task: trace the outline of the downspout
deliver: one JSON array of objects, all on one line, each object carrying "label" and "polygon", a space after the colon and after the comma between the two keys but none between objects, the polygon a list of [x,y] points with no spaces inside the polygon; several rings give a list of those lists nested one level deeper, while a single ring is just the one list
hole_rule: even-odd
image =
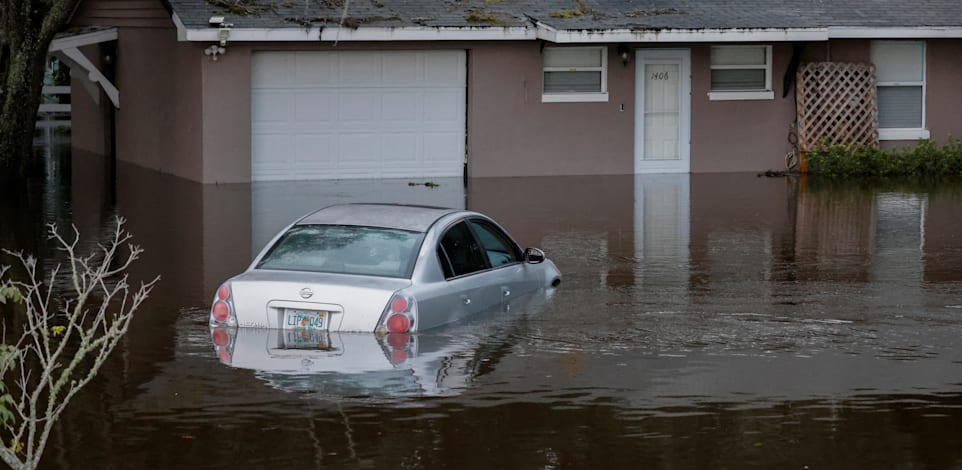
[{"label": "downspout", "polygon": [[[117,150],[116,115],[117,107],[112,103],[108,103],[108,139],[107,143],[108,155],[107,166],[108,164],[109,188],[108,192],[111,203],[116,203],[117,197],[116,191],[117,171]],[[102,45],[102,66],[104,75],[110,83],[116,83],[117,45],[117,41],[110,41]]]},{"label": "downspout", "polygon": [[796,87],[796,79],[798,68],[800,64],[802,52],[804,51],[805,43],[794,43],[792,56],[790,62],[783,78],[783,100],[792,92],[793,102],[794,118],[790,126],[787,139],[791,147],[790,151],[785,155],[784,162],[787,171],[792,171],[797,167],[801,166],[804,172],[804,165],[801,165],[801,159],[798,147],[797,127],[798,123],[798,103],[797,96],[793,89]]}]

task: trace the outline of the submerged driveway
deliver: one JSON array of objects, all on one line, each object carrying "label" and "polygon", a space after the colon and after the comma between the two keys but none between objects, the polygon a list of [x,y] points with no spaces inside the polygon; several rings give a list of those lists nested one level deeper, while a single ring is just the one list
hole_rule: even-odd
[{"label": "submerged driveway", "polygon": [[[50,447],[47,467],[66,468],[81,460],[126,469],[150,464],[171,467],[292,466],[452,468],[506,465],[512,468],[665,467],[951,467],[962,459],[958,426],[962,411],[962,230],[962,186],[946,184],[928,189],[860,187],[740,174],[486,179],[438,180],[434,189],[408,180],[308,182],[205,186],[122,166],[115,203],[82,180],[56,194],[49,211],[5,207],[6,215],[36,227],[50,219],[76,222],[83,233],[96,233],[116,211],[130,219],[129,228],[147,252],[134,277],[160,273],[164,278],[133,324],[127,341],[97,382],[74,403]],[[546,302],[519,306],[497,316],[419,335],[410,356],[375,374],[283,374],[222,364],[214,344],[266,350],[279,344],[268,333],[212,339],[205,321],[212,294],[222,280],[242,269],[276,230],[309,210],[340,202],[399,202],[469,208],[492,215],[524,246],[541,246],[565,274],[561,288]],[[4,241],[23,241],[25,231],[2,226]],[[352,338],[330,338],[345,347],[381,347]],[[73,440],[81,427],[103,439]]]}]

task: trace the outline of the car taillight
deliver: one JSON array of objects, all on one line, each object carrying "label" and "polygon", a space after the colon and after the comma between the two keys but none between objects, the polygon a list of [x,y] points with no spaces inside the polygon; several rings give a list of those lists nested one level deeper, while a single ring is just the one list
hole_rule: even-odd
[{"label": "car taillight", "polygon": [[224,284],[219,288],[217,292],[217,296],[219,300],[226,300],[230,297],[231,293],[230,287],[228,284]]},{"label": "car taillight", "polygon": [[217,289],[211,308],[210,315],[210,325],[219,325],[236,326],[236,317],[234,309],[232,290],[229,283],[225,283]]},{"label": "car taillight", "polygon": [[417,308],[417,303],[413,297],[402,292],[398,292],[391,298],[382,315],[381,321],[375,331],[381,334],[389,333],[394,334],[413,332],[416,328]]},{"label": "car taillight", "polygon": [[226,302],[222,301],[217,301],[214,305],[212,309],[212,315],[215,320],[219,322],[225,322],[229,316],[230,310]]},{"label": "car taillight", "polygon": [[393,313],[387,318],[386,326],[389,333],[405,333],[409,331],[412,323],[410,318],[406,315],[402,313]]}]

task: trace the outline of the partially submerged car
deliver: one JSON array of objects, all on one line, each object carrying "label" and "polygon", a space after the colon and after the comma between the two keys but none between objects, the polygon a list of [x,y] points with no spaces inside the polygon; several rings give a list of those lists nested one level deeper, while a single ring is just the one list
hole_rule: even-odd
[{"label": "partially submerged car", "polygon": [[514,296],[559,285],[561,273],[539,248],[522,249],[493,219],[476,212],[431,207],[382,204],[347,204],[327,207],[302,217],[277,234],[244,272],[226,281],[216,292],[210,312],[210,325],[350,332],[407,333],[426,330],[496,307]]}]

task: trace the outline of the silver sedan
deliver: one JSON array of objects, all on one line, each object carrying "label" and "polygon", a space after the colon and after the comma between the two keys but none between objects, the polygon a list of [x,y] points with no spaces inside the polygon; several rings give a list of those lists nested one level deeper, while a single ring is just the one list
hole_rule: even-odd
[{"label": "silver sedan", "polygon": [[378,204],[347,204],[323,208],[294,222],[271,240],[246,271],[226,281],[215,293],[210,312],[210,325],[287,329],[308,329],[347,332],[406,333],[428,330],[486,310],[498,308],[518,295],[559,286],[561,273],[539,248],[521,249],[502,227],[488,217],[477,212],[418,206]]}]

